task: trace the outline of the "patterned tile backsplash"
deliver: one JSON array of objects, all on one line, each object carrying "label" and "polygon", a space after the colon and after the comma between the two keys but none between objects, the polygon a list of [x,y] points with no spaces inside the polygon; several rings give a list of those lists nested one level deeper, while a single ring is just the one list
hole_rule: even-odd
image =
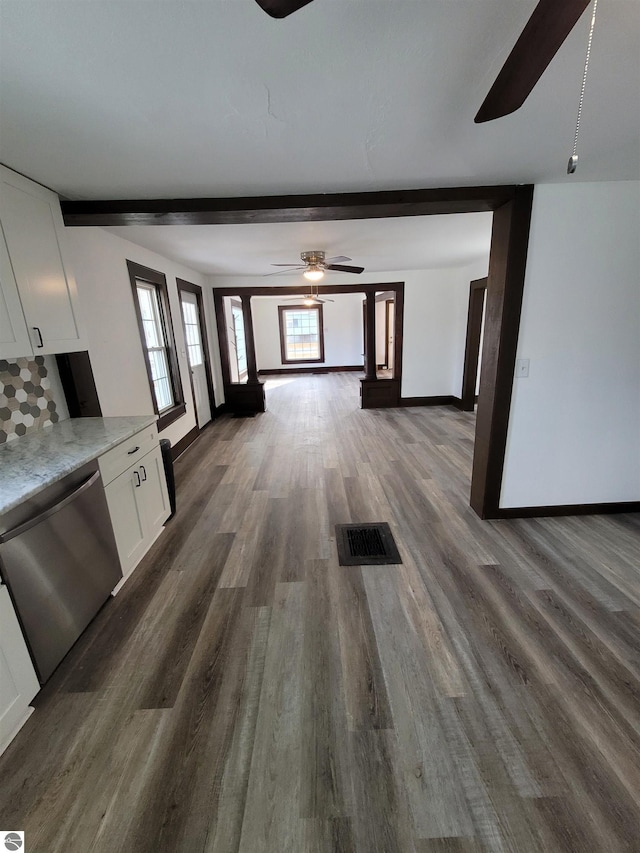
[{"label": "patterned tile backsplash", "polygon": [[52,392],[48,369],[42,356],[15,359],[11,361],[0,359],[0,444],[9,441],[57,422],[60,418]]}]

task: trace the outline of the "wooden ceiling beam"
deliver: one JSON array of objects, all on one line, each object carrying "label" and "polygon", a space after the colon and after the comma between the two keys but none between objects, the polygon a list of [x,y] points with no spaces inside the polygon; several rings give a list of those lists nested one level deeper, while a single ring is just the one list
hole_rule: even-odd
[{"label": "wooden ceiling beam", "polygon": [[463,187],[371,192],[228,198],[109,200],[61,201],[65,226],[99,226],[244,224],[282,222],[325,221],[464,213],[493,211],[512,199],[517,189],[514,185]]}]

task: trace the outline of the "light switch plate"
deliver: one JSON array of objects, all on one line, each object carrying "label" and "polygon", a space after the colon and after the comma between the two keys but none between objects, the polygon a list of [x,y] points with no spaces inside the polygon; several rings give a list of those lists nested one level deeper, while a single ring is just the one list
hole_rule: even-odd
[{"label": "light switch plate", "polygon": [[529,358],[516,359],[516,378],[527,378],[529,375]]}]

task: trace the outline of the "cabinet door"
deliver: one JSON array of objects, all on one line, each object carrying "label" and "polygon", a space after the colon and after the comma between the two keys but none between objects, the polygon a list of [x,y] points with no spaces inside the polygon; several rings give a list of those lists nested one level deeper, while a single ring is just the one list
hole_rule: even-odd
[{"label": "cabinet door", "polygon": [[6,587],[0,585],[0,754],[29,715],[28,708],[29,704],[40,688],[25,642]]},{"label": "cabinet door", "polygon": [[75,281],[65,260],[64,229],[58,198],[54,193],[5,168],[1,168],[0,220],[27,324],[36,354],[61,353],[87,349],[81,338],[77,313],[77,298]]},{"label": "cabinet door", "polygon": [[152,540],[163,525],[170,513],[170,507],[162,458],[160,447],[158,445],[154,450],[147,454],[138,466],[143,482],[140,497],[144,504],[144,511],[147,527],[148,535]]},{"label": "cabinet door", "polygon": [[0,358],[13,358],[31,355],[33,351],[14,276],[3,235],[0,232]]},{"label": "cabinet door", "polygon": [[142,482],[136,468],[130,468],[106,486],[105,492],[123,575],[127,576],[141,558],[147,549],[146,530],[143,508],[142,491]]}]

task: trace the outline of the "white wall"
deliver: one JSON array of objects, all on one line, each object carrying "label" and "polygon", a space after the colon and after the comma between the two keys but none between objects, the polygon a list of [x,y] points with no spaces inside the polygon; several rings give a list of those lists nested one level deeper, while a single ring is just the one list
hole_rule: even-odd
[{"label": "white wall", "polygon": [[404,351],[402,396],[407,397],[461,395],[470,281],[485,276],[488,268],[488,257],[471,266],[447,269],[405,272]]},{"label": "white wall", "polygon": [[[205,284],[205,276],[99,228],[67,228],[68,241],[77,281],[82,318],[89,342],[89,353],[104,417],[149,414],[154,413],[126,261],[130,260],[162,272],[166,276],[186,413],[161,433],[174,444],[190,431],[196,424],[176,281],[178,277],[199,285]],[[213,307],[210,289],[206,286],[203,290],[206,321],[212,353],[217,353]],[[219,369],[214,369],[214,386],[217,404],[222,401]]]},{"label": "white wall", "polygon": [[[461,392],[469,290],[469,281],[486,276],[488,268],[488,246],[487,256],[469,266],[441,270],[393,271],[378,273],[363,273],[357,277],[358,283],[379,284],[382,292],[387,283],[405,282],[403,381],[401,392],[404,397],[434,396],[447,395],[460,396]],[[210,277],[212,287],[265,286],[265,277],[231,277]],[[337,285],[354,283],[354,275],[331,274],[325,281]],[[360,331],[362,326],[362,295],[357,295],[359,303],[358,318],[354,320]],[[362,352],[362,343],[360,338],[358,354]],[[349,364],[348,360],[334,363]],[[290,284],[297,284],[293,276]],[[281,281],[272,286],[283,286]],[[361,355],[355,363],[361,363]]]},{"label": "white wall", "polygon": [[502,507],[574,504],[640,500],[640,182],[539,185],[535,190],[518,351],[518,358],[530,358],[530,377],[514,380],[501,501]]},{"label": "white wall", "polygon": [[[362,327],[363,323],[362,302],[362,294],[331,294],[328,298],[335,301],[323,304],[323,316],[325,361],[314,366],[351,366],[363,364],[363,356]],[[254,297],[251,301],[255,340],[257,365],[259,370],[276,369],[296,369],[295,365],[283,364],[281,358],[278,312],[278,305],[290,307],[296,302],[286,301],[286,297]]]}]

